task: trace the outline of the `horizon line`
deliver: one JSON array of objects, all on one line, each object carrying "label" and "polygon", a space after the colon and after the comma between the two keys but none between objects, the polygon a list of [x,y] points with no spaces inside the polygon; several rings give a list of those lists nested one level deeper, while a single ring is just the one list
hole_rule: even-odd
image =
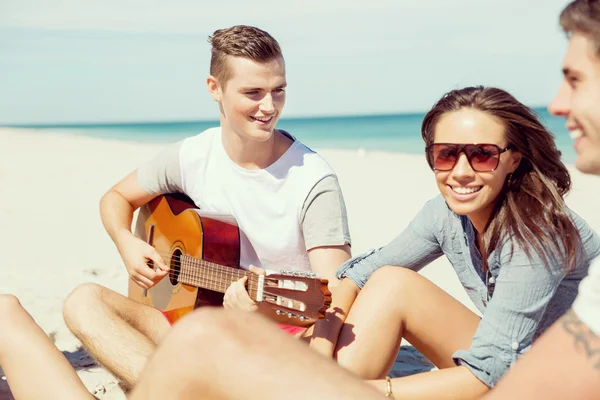
[{"label": "horizon line", "polygon": [[[219,124],[219,119],[205,119],[173,120],[166,119],[162,120],[151,120],[141,121],[137,120],[121,121],[86,121],[64,122],[19,123],[0,123],[0,127],[15,128],[58,128],[81,127],[103,127],[135,125],[167,125],[178,124],[215,123]],[[364,114],[338,114],[311,116],[309,115],[303,115],[288,117],[282,116],[279,121],[283,121],[306,120],[310,119],[315,120],[321,120],[351,118],[387,117],[402,116],[417,116],[426,114],[427,111],[408,111],[406,112],[391,112]],[[536,105],[534,106],[529,106],[532,110],[537,110],[541,108],[546,109],[547,105]]]}]

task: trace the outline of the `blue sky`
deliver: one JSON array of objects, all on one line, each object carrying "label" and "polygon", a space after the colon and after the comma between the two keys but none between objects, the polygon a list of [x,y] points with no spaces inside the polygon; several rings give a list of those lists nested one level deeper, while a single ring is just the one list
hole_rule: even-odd
[{"label": "blue sky", "polygon": [[0,5],[0,124],[195,120],[218,118],[217,107],[205,90],[210,53],[206,37],[216,29],[237,24],[255,25],[270,32],[280,42],[286,59],[288,76],[288,99],[283,116],[338,115],[425,111],[447,90],[472,84],[496,85],[508,90],[528,105],[546,105],[552,97],[560,81],[560,63],[567,43],[558,25],[558,15],[568,0],[376,0],[355,2],[346,0],[306,0],[299,2],[272,0],[207,2],[203,0],[1,0]]}]

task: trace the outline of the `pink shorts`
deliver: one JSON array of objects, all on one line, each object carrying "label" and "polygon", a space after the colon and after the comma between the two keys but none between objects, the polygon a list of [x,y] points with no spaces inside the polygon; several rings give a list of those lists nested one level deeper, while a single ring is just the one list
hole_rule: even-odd
[{"label": "pink shorts", "polygon": [[[284,324],[277,324],[278,327],[289,334],[294,336],[299,334],[305,331],[307,329],[304,327],[302,327]],[[169,317],[164,311],[160,310],[159,310],[163,315],[172,327],[173,323]]]},{"label": "pink shorts", "polygon": [[295,336],[303,332],[308,328],[296,326],[284,324],[277,324],[278,327],[291,335]]}]

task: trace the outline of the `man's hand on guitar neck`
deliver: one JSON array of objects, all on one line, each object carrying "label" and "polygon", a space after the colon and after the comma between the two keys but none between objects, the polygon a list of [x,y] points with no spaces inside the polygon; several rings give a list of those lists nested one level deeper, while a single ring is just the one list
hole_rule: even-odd
[{"label": "man's hand on guitar neck", "polygon": [[131,278],[136,284],[145,289],[149,289],[157,283],[169,273],[169,268],[165,263],[163,259],[156,249],[144,241],[136,237],[128,231],[119,236],[117,243],[117,247],[127,270]]},{"label": "man's hand on guitar neck", "polygon": [[[255,301],[251,299],[246,289],[247,277],[244,277],[239,280],[231,284],[224,294],[223,306],[227,309],[238,309],[248,311],[255,311],[258,309],[258,305]],[[257,275],[264,275],[267,273],[264,269],[255,267],[251,264],[249,267],[249,271]]]}]

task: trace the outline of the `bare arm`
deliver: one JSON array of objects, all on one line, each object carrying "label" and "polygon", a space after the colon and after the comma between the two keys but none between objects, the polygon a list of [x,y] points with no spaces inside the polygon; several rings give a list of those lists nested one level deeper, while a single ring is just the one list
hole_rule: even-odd
[{"label": "bare arm", "polygon": [[[153,199],[156,195],[148,194],[139,184],[136,170],[131,173],[112,187],[100,200],[100,213],[102,222],[107,232],[115,244],[124,262],[130,276],[141,287],[148,288],[167,274],[168,268],[153,247],[134,236],[130,229],[134,211],[142,205]],[[146,260],[152,260],[158,268],[155,272],[147,266]]]},{"label": "bare arm", "polygon": [[339,282],[336,277],[337,284],[329,287],[332,294],[332,302],[330,308],[327,310],[325,319],[317,321],[310,343],[310,347],[322,354],[328,357],[334,356],[334,350],[336,346],[340,332],[348,314],[360,290],[356,284],[349,279],[344,279]]},{"label": "bare arm", "polygon": [[312,270],[318,274],[323,278],[328,279],[330,289],[337,286],[340,282],[336,276],[336,271],[339,266],[349,259],[351,250],[349,245],[342,246],[326,246],[314,248],[308,251],[309,258]]},{"label": "bare arm", "polygon": [[100,200],[100,213],[102,222],[107,232],[118,247],[119,241],[119,237],[124,234],[129,236],[134,211],[154,198],[157,195],[150,195],[144,190],[138,182],[137,173],[136,169],[112,187]]},{"label": "bare arm", "polygon": [[524,356],[489,395],[485,399],[541,398],[550,400],[571,398],[580,400],[597,399],[600,395],[600,337],[594,334],[577,316],[573,311],[569,311],[566,315],[556,322],[534,345],[529,353]]},{"label": "bare arm", "polygon": [[350,258],[350,247],[346,244],[345,246],[323,247],[313,249],[309,251],[309,257],[313,270],[329,281],[328,287],[332,294],[332,302],[330,307],[326,312],[326,318],[316,322],[310,345],[311,348],[326,356],[331,357],[340,331],[348,312],[358,293],[359,289],[353,282],[347,279],[342,281],[338,280],[335,274],[338,267]]}]

